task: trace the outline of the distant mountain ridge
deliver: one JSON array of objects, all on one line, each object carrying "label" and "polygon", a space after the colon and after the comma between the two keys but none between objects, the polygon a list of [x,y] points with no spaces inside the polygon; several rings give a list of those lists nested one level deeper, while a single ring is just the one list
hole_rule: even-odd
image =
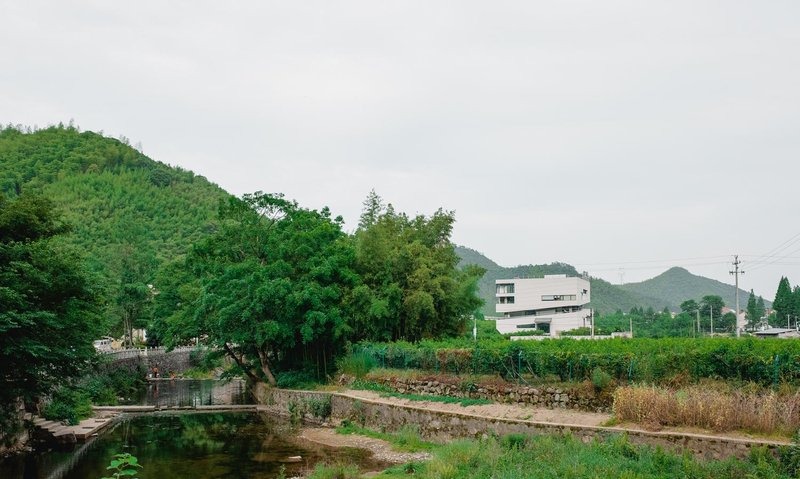
[{"label": "distant mountain ridge", "polygon": [[[628,311],[634,307],[649,308],[662,311],[666,306],[670,311],[679,312],[681,303],[688,299],[698,300],[706,295],[719,295],[728,307],[735,308],[735,286],[693,274],[683,268],[674,267],[657,276],[642,282],[614,285],[600,278],[590,278],[592,293],[591,307],[605,314],[617,310]],[[479,283],[479,295],[485,301],[482,311],[485,315],[495,315],[495,281],[499,279],[533,277],[541,277],[547,274],[558,274],[579,275],[578,271],[571,265],[557,262],[539,265],[523,265],[512,267],[502,267],[478,251],[462,246],[456,246],[456,252],[460,258],[460,267],[470,264],[475,264],[488,270]],[[750,293],[740,289],[740,307],[745,308]],[[769,307],[771,303],[765,300],[765,304]]]}]

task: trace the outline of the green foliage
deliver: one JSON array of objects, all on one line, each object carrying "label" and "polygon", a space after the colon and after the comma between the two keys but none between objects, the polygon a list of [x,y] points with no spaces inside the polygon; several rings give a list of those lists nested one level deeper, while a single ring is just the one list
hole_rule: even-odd
[{"label": "green foliage", "polygon": [[111,476],[104,477],[101,479],[111,479],[130,478],[135,479],[134,477],[143,466],[139,464],[137,458],[128,453],[124,453],[122,454],[116,454],[106,469],[113,472]]},{"label": "green foliage", "polygon": [[315,397],[309,397],[305,399],[305,404],[307,411],[311,413],[315,417],[324,419],[330,417],[332,410],[332,396],[328,394]]},{"label": "green foliage", "polygon": [[683,376],[693,380],[708,378],[754,382],[763,385],[771,385],[775,382],[800,385],[800,341],[766,341],[753,338],[660,338],[610,339],[591,341],[564,338],[535,341],[482,341],[477,349],[466,349],[471,343],[463,339],[443,341],[424,341],[415,344],[403,342],[387,343],[363,343],[354,349],[372,356],[381,367],[446,372],[464,371],[462,364],[467,364],[466,371],[475,374],[497,374],[515,381],[520,367],[523,375],[533,378],[557,377],[562,381],[579,381],[590,379],[594,368],[599,367],[613,378],[622,381],[661,383],[677,376]]},{"label": "green foliage", "polygon": [[86,376],[79,382],[77,387],[90,398],[93,404],[98,405],[116,405],[119,397],[128,397],[132,395],[146,383],[144,370],[131,371],[119,368],[121,369],[111,369],[105,372],[90,374]]},{"label": "green foliage", "polygon": [[756,298],[756,297],[752,289],[751,289],[746,308],[746,314],[748,326],[751,329],[756,327],[761,321],[765,313],[765,307],[763,299],[760,297]]},{"label": "green foliage", "polygon": [[[176,306],[183,311],[168,318],[162,331],[179,340],[203,334],[210,345],[227,352],[243,373],[255,380],[276,384],[274,371],[303,368],[313,370],[318,379],[324,379],[334,365],[333,356],[344,348],[346,337],[350,330],[346,320],[345,299],[359,278],[351,268],[353,257],[352,244],[341,230],[342,218],[332,218],[327,208],[318,211],[305,209],[279,196],[258,193],[231,200],[220,208],[220,230],[195,245],[186,265],[199,280],[192,288],[193,301]],[[174,292],[167,299],[172,305]]]},{"label": "green foliage", "polygon": [[406,425],[402,427],[395,433],[390,433],[378,432],[367,428],[356,426],[352,422],[345,420],[340,426],[336,428],[336,432],[343,435],[356,434],[383,440],[387,441],[395,448],[401,451],[408,452],[412,452],[429,451],[435,448],[434,444],[422,440],[419,431],[419,426],[412,424]]},{"label": "green foliage", "polygon": [[290,389],[313,389],[318,383],[312,374],[305,370],[291,370],[287,371],[278,372],[276,385],[281,388]]},{"label": "green foliage", "polygon": [[362,378],[377,365],[374,359],[371,355],[366,354],[360,353],[350,354],[344,356],[337,361],[337,368],[340,373],[349,375],[355,378]]},{"label": "green foliage", "polygon": [[501,438],[500,443],[504,449],[520,449],[524,448],[528,440],[529,436],[519,433],[515,433],[506,435]]},{"label": "green foliage", "polygon": [[612,383],[613,379],[610,374],[606,373],[601,367],[597,367],[593,369],[591,378],[593,386],[598,390],[603,390],[607,388]]},{"label": "green foliage", "polygon": [[[103,324],[99,314],[100,298],[89,273],[84,270],[77,253],[59,242],[59,235],[66,231],[50,202],[40,197],[24,195],[10,201],[0,194],[0,370],[3,376],[0,391],[0,423],[12,425],[18,401],[33,402],[83,374],[96,358],[92,340],[98,337]],[[0,431],[0,438],[12,430],[4,427]]]},{"label": "green foliage", "polygon": [[85,392],[73,387],[63,387],[54,392],[50,401],[44,409],[43,414],[47,420],[64,421],[72,425],[78,424],[81,420],[92,416],[92,404],[89,395]]},{"label": "green foliage", "polygon": [[[632,322],[634,335],[638,338],[692,337],[698,337],[696,312],[700,307],[693,299],[683,303],[687,310],[673,317],[671,313],[644,311],[638,308],[634,308],[628,313],[617,312],[596,317],[596,334],[608,334],[612,332],[628,332]],[[733,333],[734,318],[714,316],[714,333]],[[710,331],[710,317],[704,314],[700,319],[700,336],[708,335]],[[688,312],[695,308],[693,312]]]},{"label": "green foliage", "polygon": [[787,315],[791,315],[795,313],[794,308],[794,299],[791,286],[788,278],[782,277],[779,283],[773,305],[777,318],[778,325],[786,324]]},{"label": "green foliage", "polygon": [[308,477],[308,479],[357,479],[361,477],[358,467],[354,465],[336,464],[333,465],[317,464],[314,469]]},{"label": "green foliage", "polygon": [[392,340],[403,339],[414,341],[421,339],[460,335],[464,332],[466,320],[480,307],[481,301],[476,297],[477,283],[484,271],[478,266],[457,270],[458,259],[450,238],[455,217],[453,213],[439,209],[429,217],[419,215],[413,218],[395,211],[391,205],[385,206],[373,191],[365,202],[365,207],[355,236],[355,265],[363,283],[353,290],[353,340]]},{"label": "green foliage", "polygon": [[[563,336],[590,336],[592,332],[591,327],[578,327],[580,328],[575,328],[571,330],[562,331],[561,334]],[[599,335],[605,332],[597,328],[595,330],[595,334]]]},{"label": "green foliage", "polygon": [[[214,215],[219,201],[228,195],[218,187],[190,172],[153,161],[123,142],[71,127],[58,126],[36,131],[22,131],[11,127],[0,130],[0,192],[12,197],[34,193],[49,198],[72,227],[74,232],[60,241],[85,253],[88,269],[98,274],[107,298],[107,314],[113,318],[113,332],[120,333],[123,329],[123,314],[127,311],[136,328],[150,319],[151,313],[145,306],[143,285],[154,284],[160,291],[160,285],[153,279],[161,266],[186,254],[189,246],[209,233],[215,226]],[[138,271],[133,278],[128,274],[132,268]]]},{"label": "green foliage", "polygon": [[800,476],[800,431],[797,431],[793,436],[791,445],[783,447],[779,450],[780,465],[784,472],[791,477],[796,477]]},{"label": "green foliage", "polygon": [[482,405],[491,404],[492,401],[485,399],[464,398],[444,396],[426,395],[399,393],[388,387],[372,381],[356,380],[351,386],[352,389],[359,390],[367,390],[379,392],[381,397],[392,397],[410,400],[411,401],[425,401],[442,403],[447,404],[459,404],[462,406]]},{"label": "green foliage", "polygon": [[[554,479],[558,478],[591,479],[602,477],[632,479],[650,479],[671,477],[737,479],[746,477],[753,479],[788,479],[777,464],[763,455],[746,460],[730,459],[722,461],[693,459],[689,456],[675,454],[659,448],[634,445],[623,436],[612,437],[603,442],[595,441],[585,444],[578,438],[568,435],[543,435],[529,436],[513,435],[498,439],[452,441],[444,445],[433,448],[433,458],[429,461],[412,465],[414,476],[421,479],[469,479],[476,478]],[[407,467],[396,467],[384,472],[381,477],[389,479],[408,477]]]}]

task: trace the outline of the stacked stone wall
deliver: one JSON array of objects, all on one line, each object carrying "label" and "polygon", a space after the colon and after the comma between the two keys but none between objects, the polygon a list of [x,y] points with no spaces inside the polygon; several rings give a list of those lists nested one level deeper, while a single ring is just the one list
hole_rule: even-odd
[{"label": "stacked stone wall", "polygon": [[440,381],[433,379],[416,379],[390,377],[374,379],[375,381],[399,393],[485,399],[495,402],[528,405],[550,408],[567,408],[598,412],[609,412],[613,404],[613,396],[607,391],[598,391],[589,386],[581,384],[570,386],[534,386],[507,384],[478,384],[450,383]]},{"label": "stacked stone wall", "polygon": [[145,373],[154,367],[158,367],[160,374],[165,376],[172,372],[180,374],[197,365],[202,358],[202,353],[186,350],[166,352],[155,350],[150,350],[145,354],[141,354],[136,356],[118,359],[111,359],[105,363],[105,368],[111,369],[118,368],[126,369],[132,372],[140,371]]}]

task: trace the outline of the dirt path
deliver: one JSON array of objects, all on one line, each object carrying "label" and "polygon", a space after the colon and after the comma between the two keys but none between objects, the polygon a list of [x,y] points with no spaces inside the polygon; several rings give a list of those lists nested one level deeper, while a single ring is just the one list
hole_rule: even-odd
[{"label": "dirt path", "polygon": [[382,397],[378,392],[362,390],[346,390],[341,393],[358,398],[385,402],[421,408],[425,408],[478,415],[491,418],[501,418],[586,426],[600,426],[606,423],[613,417],[609,414],[588,412],[570,409],[550,409],[539,407],[495,403],[483,405],[462,406],[456,403],[451,404],[429,401],[419,401],[393,397]]},{"label": "dirt path", "polygon": [[413,453],[397,451],[386,441],[359,435],[345,435],[336,433],[335,429],[327,428],[303,428],[300,433],[299,437],[315,443],[321,444],[332,447],[348,447],[364,449],[371,451],[375,460],[395,464],[401,464],[413,461],[427,460],[432,456],[426,452],[419,452]]}]

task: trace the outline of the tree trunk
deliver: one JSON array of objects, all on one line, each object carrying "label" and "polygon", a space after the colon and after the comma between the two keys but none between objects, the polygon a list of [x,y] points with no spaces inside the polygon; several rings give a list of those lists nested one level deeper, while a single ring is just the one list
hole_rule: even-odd
[{"label": "tree trunk", "polygon": [[277,386],[276,380],[270,369],[267,355],[263,348],[257,348],[258,353],[261,365],[261,369],[268,381],[271,386]]},{"label": "tree trunk", "polygon": [[245,373],[249,378],[255,382],[261,382],[260,378],[253,373],[252,368],[245,364],[242,358],[237,357],[234,352],[227,343],[223,345],[226,352],[236,363]]}]

